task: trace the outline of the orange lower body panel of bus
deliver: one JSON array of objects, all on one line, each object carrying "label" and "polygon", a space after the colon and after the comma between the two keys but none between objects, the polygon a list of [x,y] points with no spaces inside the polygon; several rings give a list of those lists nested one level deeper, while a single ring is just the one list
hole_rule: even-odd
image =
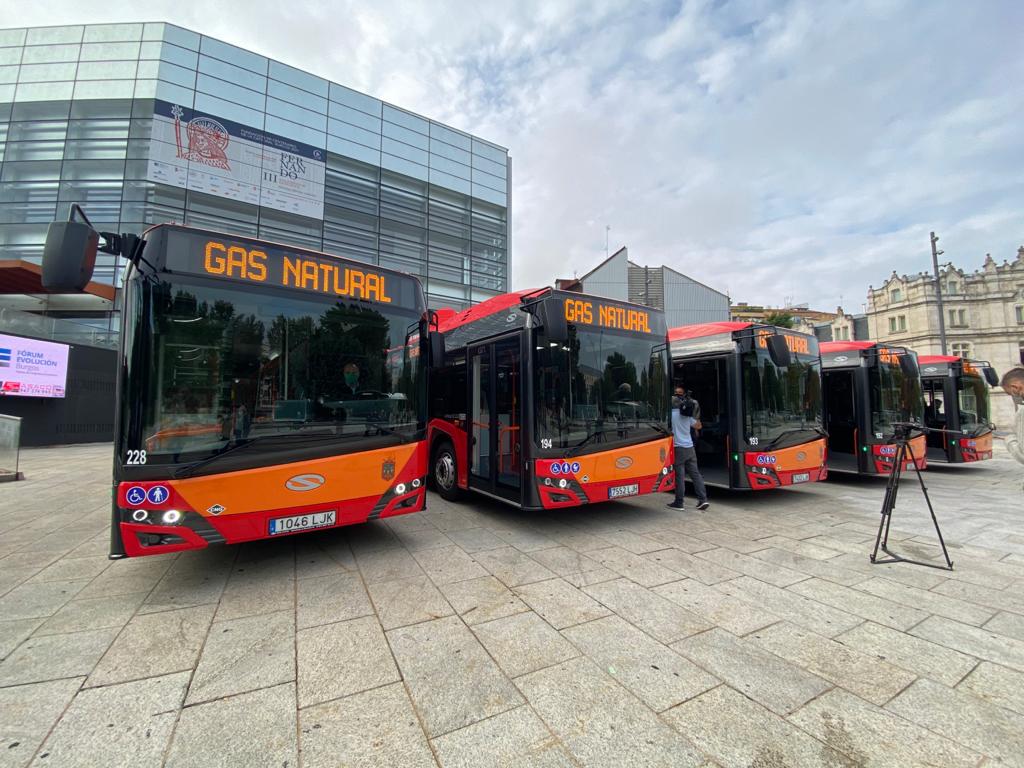
[{"label": "orange lower body panel of bus", "polygon": [[423,510],[425,505],[426,443],[421,442],[365,452],[185,479],[120,483],[117,488],[117,505],[122,510],[120,528],[125,552],[129,557],[204,548],[212,543],[238,543],[310,530],[336,527]]},{"label": "orange lower body panel of bus", "polygon": [[[875,470],[878,474],[885,475],[891,474],[895,461],[897,450],[897,444],[881,444],[870,446]],[[927,465],[927,441],[925,435],[921,434],[908,441],[908,445],[912,452],[914,459],[912,459],[909,450],[903,464],[903,471],[910,469],[916,463],[917,469],[925,469]]]},{"label": "orange lower body panel of bus", "polygon": [[535,478],[542,506],[547,509],[576,506],[596,502],[641,495],[674,489],[675,478],[672,469],[673,451],[671,438],[666,438],[585,455],[551,459],[539,459],[535,461]]},{"label": "orange lower body panel of bus", "polygon": [[756,452],[745,452],[744,459],[746,474],[752,490],[762,490],[823,480],[827,478],[826,453],[826,439],[823,438],[810,442],[774,451]]},{"label": "orange lower body panel of bus", "polygon": [[959,446],[961,450],[962,457],[963,462],[974,462],[984,460],[992,459],[993,455],[993,434],[990,432],[974,438],[963,438],[959,439]]}]

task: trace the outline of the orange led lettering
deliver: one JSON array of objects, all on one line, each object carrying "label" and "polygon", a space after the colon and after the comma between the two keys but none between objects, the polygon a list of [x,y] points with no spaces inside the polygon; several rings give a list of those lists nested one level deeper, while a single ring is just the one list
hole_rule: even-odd
[{"label": "orange led lettering", "polygon": [[300,263],[297,259],[294,263],[289,257],[285,256],[283,259],[282,285],[287,286],[293,285],[299,288],[300,280]]},{"label": "orange led lettering", "polygon": [[357,270],[348,270],[349,294],[354,298],[366,298],[364,292],[364,273]]},{"label": "orange led lettering", "polygon": [[301,263],[302,285],[301,287],[314,290],[319,289],[319,274],[316,262],[304,260]]},{"label": "orange led lettering", "polygon": [[384,276],[375,274],[366,274],[367,298],[373,298],[382,303],[391,303],[391,298],[386,295]]},{"label": "orange led lettering", "polygon": [[[344,270],[335,268],[333,271],[333,278],[332,283],[333,291],[336,295],[343,296],[348,295],[348,287],[345,280],[347,270]],[[342,278],[339,284],[339,277]]]},{"label": "orange led lettering", "polygon": [[[226,254],[227,250],[223,244],[214,241],[210,241],[206,243],[205,252],[204,268],[208,273],[215,274],[223,274],[226,267],[225,257],[221,254]],[[214,254],[218,251],[218,255]]]},{"label": "orange led lettering", "polygon": [[249,271],[248,276],[250,280],[261,282],[265,281],[267,273],[265,261],[266,263],[267,256],[263,251],[254,250],[249,253]]}]

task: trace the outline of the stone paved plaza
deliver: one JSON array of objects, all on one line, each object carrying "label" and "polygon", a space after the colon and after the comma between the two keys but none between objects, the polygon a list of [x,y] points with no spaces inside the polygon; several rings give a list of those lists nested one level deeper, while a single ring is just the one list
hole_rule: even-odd
[{"label": "stone paved plaza", "polygon": [[[23,451],[24,482],[0,485],[0,766],[602,766],[1024,765],[1024,471],[1005,456],[997,440],[997,459],[977,466],[937,467],[925,474],[956,564],[953,574],[908,564],[872,566],[868,561],[885,482],[876,478],[846,479],[759,495],[713,492],[710,511],[674,512],[660,496],[553,514],[525,513],[479,498],[451,505],[431,495],[430,511],[373,524],[249,545],[114,562],[107,560],[110,446]],[[909,475],[893,527],[892,544],[912,557],[936,557],[928,516]]]}]

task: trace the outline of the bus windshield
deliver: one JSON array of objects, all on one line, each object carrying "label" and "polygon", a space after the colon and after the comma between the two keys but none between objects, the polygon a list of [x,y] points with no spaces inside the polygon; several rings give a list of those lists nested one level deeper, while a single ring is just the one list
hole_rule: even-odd
[{"label": "bus windshield", "polygon": [[185,282],[146,283],[148,316],[136,325],[151,330],[136,334],[137,370],[133,371],[135,404],[124,428],[135,422],[150,464],[191,461],[221,452],[232,445],[273,436],[267,445],[329,444],[340,453],[395,444],[422,436],[425,379],[420,348],[419,316],[412,310],[340,301],[312,300],[306,297]]},{"label": "bus windshield", "polygon": [[534,434],[540,448],[565,449],[580,446],[586,440],[598,450],[606,450],[609,443],[632,443],[661,436],[667,433],[668,389],[666,350],[662,338],[587,326],[569,325],[568,341],[552,341],[541,331],[536,334],[534,376]]},{"label": "bus windshield", "polygon": [[777,366],[772,360],[767,349],[754,346],[753,350],[742,353],[742,361],[745,435],[750,443],[760,449],[783,447],[783,443],[795,444],[807,438],[807,432],[822,433],[822,399],[820,357],[791,352],[792,362],[786,367]]},{"label": "bus windshield", "polygon": [[924,402],[920,377],[907,377],[896,360],[888,361],[879,359],[876,365],[869,369],[870,389],[871,393],[872,429],[876,437],[886,437],[894,434],[894,423],[912,421],[922,423],[924,412]]},{"label": "bus windshield", "polygon": [[959,378],[957,383],[961,430],[969,433],[977,433],[989,429],[989,393],[985,382],[981,377],[965,374]]}]

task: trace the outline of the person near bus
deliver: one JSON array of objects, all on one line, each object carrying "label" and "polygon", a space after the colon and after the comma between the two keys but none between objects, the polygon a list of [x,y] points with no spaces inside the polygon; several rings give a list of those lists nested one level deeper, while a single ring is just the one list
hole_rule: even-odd
[{"label": "person near bus", "polygon": [[671,415],[674,449],[675,499],[667,507],[678,510],[684,510],[685,482],[688,474],[698,499],[697,510],[706,510],[709,506],[704,480],[699,469],[692,431],[701,429],[699,403],[688,395],[684,386],[677,385],[674,392]]},{"label": "person near bus", "polygon": [[1024,465],[1024,368],[1016,367],[1008,371],[1003,377],[1000,384],[1003,389],[1013,400],[1015,412],[1013,428],[1010,434],[1006,436],[1005,441],[1006,448],[1012,457]]}]

